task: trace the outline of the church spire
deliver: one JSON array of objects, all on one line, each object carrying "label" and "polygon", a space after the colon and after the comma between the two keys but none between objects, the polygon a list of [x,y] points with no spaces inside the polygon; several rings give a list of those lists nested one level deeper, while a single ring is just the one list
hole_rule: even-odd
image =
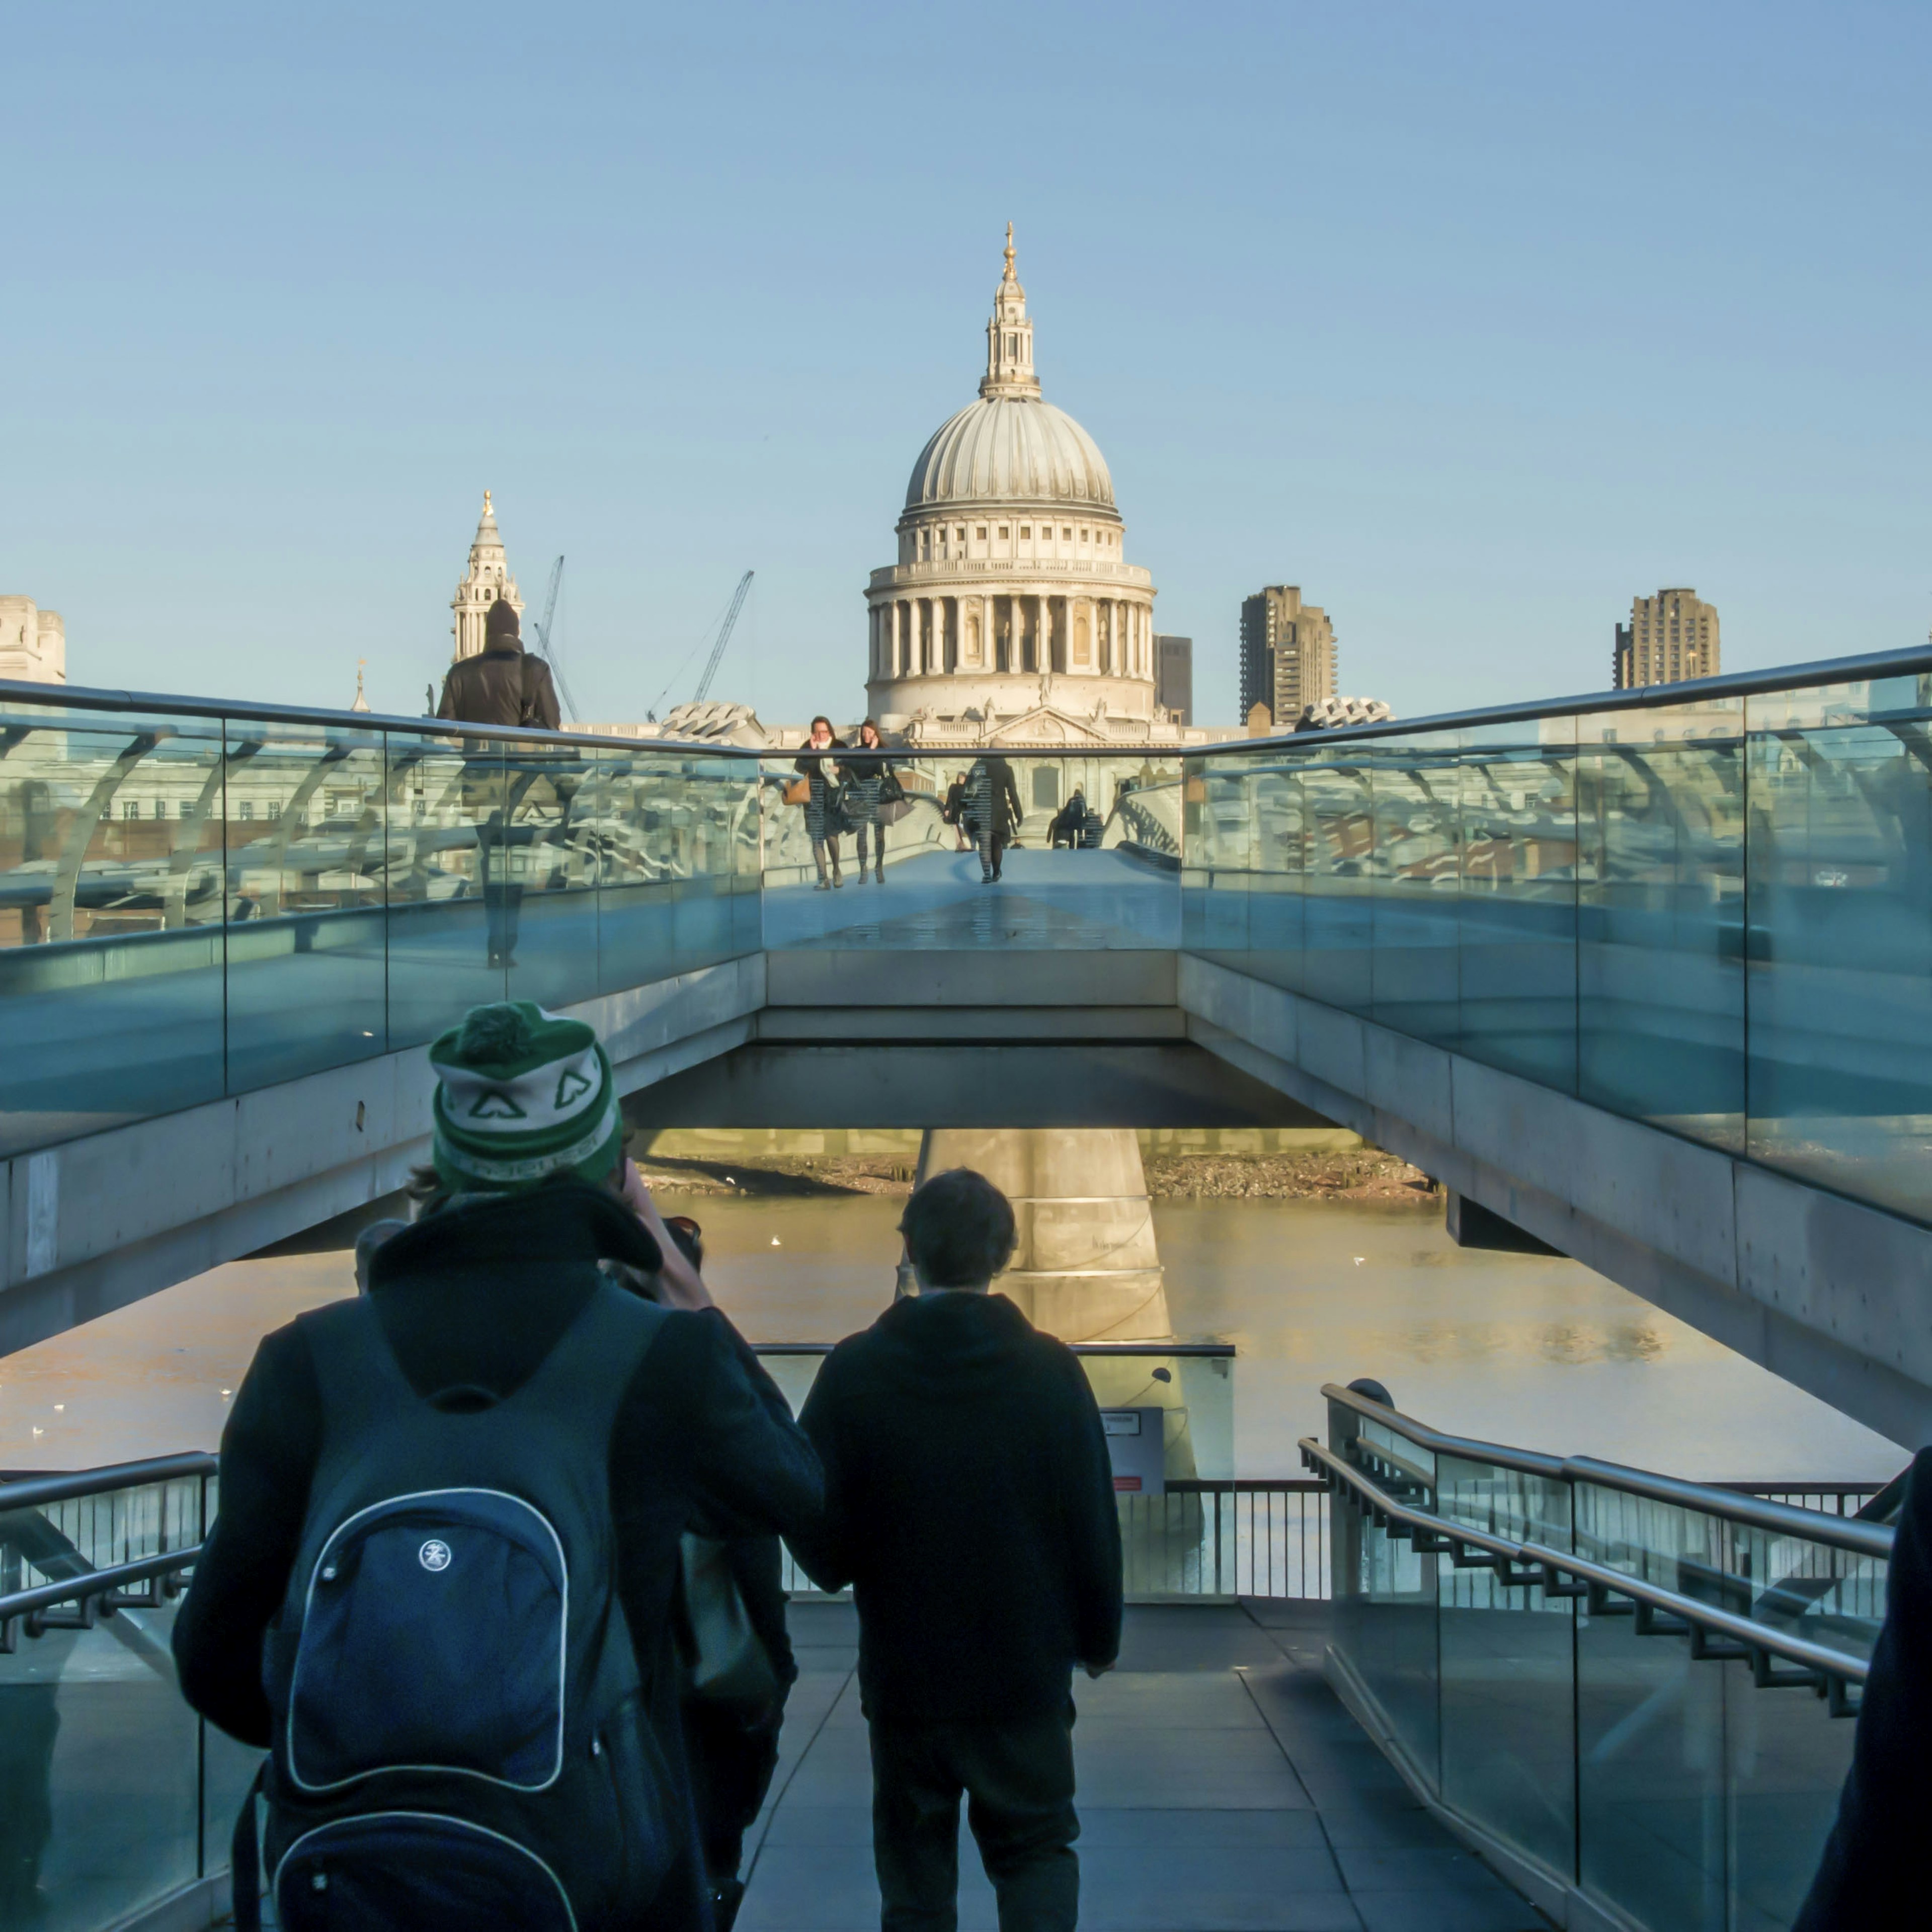
[{"label": "church spire", "polygon": [[1024,292],[1016,274],[1012,224],[1007,224],[1003,277],[995,296],[994,310],[987,326],[988,352],[986,373],[979,388],[982,398],[1040,399],[1041,391],[1034,366],[1033,325],[1027,316]]}]

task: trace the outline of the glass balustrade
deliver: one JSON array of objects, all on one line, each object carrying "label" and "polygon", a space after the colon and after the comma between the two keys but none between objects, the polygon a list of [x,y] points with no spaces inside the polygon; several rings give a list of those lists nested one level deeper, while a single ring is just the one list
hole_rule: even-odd
[{"label": "glass balustrade", "polygon": [[[1526,719],[1472,718],[1195,750],[889,751],[894,784],[873,799],[862,758],[829,755],[817,794],[797,754],[513,736],[492,740],[348,717],[165,716],[0,693],[0,986],[12,1050],[0,1067],[0,1152],[28,1149],[425,1040],[476,1001],[509,994],[561,1006],[759,950],[1181,950],[1622,1114],[1906,1214],[1932,1209],[1932,677],[1917,658],[1854,682],[1798,675],[1765,692],[1720,680],[1631,709],[1594,702]],[[976,826],[994,809],[1013,830],[998,892],[982,887]]]},{"label": "glass balustrade", "polygon": [[[1574,1594],[1548,1588],[1543,1570],[1516,1561],[1497,1567],[1480,1548],[1418,1550],[1409,1530],[1350,1502],[1345,1490],[1333,1502],[1334,1643],[1360,1708],[1394,1742],[1428,1793],[1561,1888],[1574,1888],[1631,1924],[1660,1932],[1721,1932],[1790,1926],[1814,1872],[1850,1759],[1853,1726],[1819,1683],[1774,1656],[1757,1666],[1714,1638],[1699,1646],[1679,1622],[1556,1575]],[[1539,1544],[1858,1659],[1868,1656],[1883,1616],[1886,1561],[1835,1528],[1843,1519],[1670,1485],[1675,1497],[1641,1493],[1642,1476],[1505,1451],[1438,1438],[1418,1424],[1369,1415],[1330,1396],[1328,1445],[1393,1499],[1510,1546]]]},{"label": "glass balustrade", "polygon": [[361,722],[154,716],[0,694],[0,988],[9,1051],[0,1058],[0,1153],[19,1152],[424,1042],[481,1001],[511,997],[560,1007],[756,950],[760,944],[760,790],[752,763],[696,748],[644,750],[582,741],[477,739]]}]

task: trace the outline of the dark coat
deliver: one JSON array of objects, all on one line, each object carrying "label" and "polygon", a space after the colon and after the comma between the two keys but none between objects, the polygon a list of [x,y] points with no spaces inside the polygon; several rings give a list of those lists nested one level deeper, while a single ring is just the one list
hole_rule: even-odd
[{"label": "dark coat", "polygon": [[1902,1504],[1888,1573],[1886,1616],[1874,1651],[1856,1725],[1852,1763],[1843,1787],[1838,1814],[1808,1895],[1792,1932],[1869,1932],[1912,1922],[1916,1914],[1906,1902],[1924,1889],[1917,1835],[1932,1808],[1932,1447],[1916,1456]]},{"label": "dark coat", "polygon": [[831,809],[831,789],[836,782],[836,768],[829,772],[824,752],[845,748],[843,741],[834,736],[826,748],[814,748],[808,744],[803,748],[806,754],[796,759],[794,769],[808,778],[808,790],[805,810],[808,836],[815,842],[836,837],[842,829]]},{"label": "dark coat", "polygon": [[[679,1537],[697,1516],[748,1533],[797,1531],[813,1522],[822,1502],[822,1473],[781,1395],[722,1314],[672,1312],[661,1327],[622,1402],[608,1448],[617,1587],[636,1648],[645,1698],[666,1762],[683,1776],[670,1606],[679,1578]],[[405,1378],[421,1396],[462,1385],[507,1395],[532,1375],[590,1298],[605,1258],[649,1271],[658,1256],[633,1215],[604,1190],[565,1183],[500,1199],[474,1198],[398,1232],[370,1257],[369,1294],[384,1336]],[[262,1686],[262,1638],[286,1594],[326,1424],[304,1323],[300,1318],[264,1338],[236,1396],[222,1439],[220,1510],[176,1622],[172,1644],[184,1695],[202,1714],[244,1744],[267,1744],[272,1719]],[[687,1808],[674,1792],[670,1816]]]},{"label": "dark coat", "polygon": [[1009,842],[1025,814],[1012,766],[1004,757],[990,756],[976,760],[968,772],[962,815],[975,838],[987,835],[1003,844]]},{"label": "dark coat", "polygon": [[840,761],[836,769],[843,787],[843,819],[848,827],[874,824],[887,776],[896,770],[891,759],[879,756]]},{"label": "dark coat", "polygon": [[1111,1663],[1118,1651],[1122,1618],[1121,1546],[1109,1460],[1097,1406],[1078,1360],[1063,1343],[1035,1330],[1012,1301],[999,1294],[944,1292],[896,1301],[868,1330],[840,1343],[820,1369],[800,1419],[826,1467],[828,1504],[822,1526],[790,1539],[802,1564],[824,1588],[854,1585],[860,1624],[860,1683],[867,1715],[916,1721],[998,1719],[1064,1712],[1075,1664]]},{"label": "dark coat", "polygon": [[560,710],[550,668],[542,658],[529,656],[514,637],[490,644],[483,652],[453,664],[446,675],[437,714],[440,718],[493,726],[560,729]]}]

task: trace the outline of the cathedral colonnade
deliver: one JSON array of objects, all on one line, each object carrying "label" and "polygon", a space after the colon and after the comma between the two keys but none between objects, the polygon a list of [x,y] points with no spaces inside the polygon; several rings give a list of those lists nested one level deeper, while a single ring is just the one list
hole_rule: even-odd
[{"label": "cathedral colonnade", "polygon": [[872,604],[869,677],[876,682],[966,672],[1149,678],[1153,675],[1153,615],[1150,604],[1135,599],[1044,588],[894,598]]}]

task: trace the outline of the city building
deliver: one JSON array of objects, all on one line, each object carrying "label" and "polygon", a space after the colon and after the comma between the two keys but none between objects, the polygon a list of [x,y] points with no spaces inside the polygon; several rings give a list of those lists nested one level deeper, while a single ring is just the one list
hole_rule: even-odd
[{"label": "city building", "polygon": [[1151,574],[1126,560],[1124,529],[1106,462],[1085,429],[1043,398],[1036,368],[1034,328],[1017,274],[1010,224],[1004,272],[986,329],[986,362],[977,398],[934,432],[914,464],[897,525],[898,560],[872,573],[868,587],[868,708],[890,734],[910,744],[1038,743],[1094,745],[1180,742],[1180,729],[1157,697]]},{"label": "city building", "polygon": [[0,679],[62,685],[67,681],[64,620],[57,612],[42,608],[23,595],[0,596]]},{"label": "city building", "polygon": [[1616,626],[1612,688],[1624,689],[1716,676],[1720,669],[1718,614],[1714,606],[1698,598],[1692,588],[1661,589],[1654,597],[1633,598],[1630,625]]},{"label": "city building", "polygon": [[1182,636],[1156,634],[1155,638],[1156,703],[1177,724],[1185,726],[1193,722],[1192,638]]},{"label": "city building", "polygon": [[1240,685],[1239,715],[1246,719],[1257,703],[1266,706],[1277,729],[1292,728],[1304,712],[1338,694],[1336,634],[1324,610],[1304,602],[1299,586],[1270,585],[1243,601],[1240,629]]},{"label": "city building", "polygon": [[452,599],[453,661],[476,655],[484,649],[487,613],[490,605],[500,596],[521,616],[524,608],[514,578],[508,574],[506,552],[494,517],[490,493],[485,490],[481,518],[470,552],[467,570]]}]

